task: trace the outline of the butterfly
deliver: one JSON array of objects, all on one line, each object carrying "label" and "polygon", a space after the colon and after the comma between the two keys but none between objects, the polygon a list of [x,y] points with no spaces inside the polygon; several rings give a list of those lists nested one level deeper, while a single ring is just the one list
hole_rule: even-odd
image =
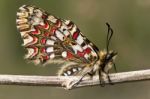
[{"label": "butterfly", "polygon": [[102,83],[104,75],[105,76],[109,78],[108,74],[110,69],[111,69],[114,64],[114,60],[117,54],[117,52],[113,51],[109,51],[108,46],[113,33],[113,31],[109,24],[107,23],[108,28],[107,41],[107,49],[105,50],[99,50],[98,47],[85,37],[79,29],[72,21],[63,19],[56,17],[51,14],[48,13],[42,9],[35,6],[29,5],[24,5],[19,8],[19,9],[17,13],[17,17],[16,21],[17,27],[20,33],[23,40],[23,45],[27,52],[25,56],[25,59],[36,64],[44,64],[42,65],[53,63],[59,63],[64,65],[60,68],[60,69],[57,74],[60,76],[82,76],[76,84],[80,82],[84,77],[84,76],[88,75],[92,76],[96,74],[99,74],[100,83]]}]

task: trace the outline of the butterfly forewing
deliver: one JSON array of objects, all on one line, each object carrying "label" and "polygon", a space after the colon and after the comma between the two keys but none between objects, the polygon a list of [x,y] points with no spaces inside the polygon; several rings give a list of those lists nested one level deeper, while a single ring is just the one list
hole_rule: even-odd
[{"label": "butterfly forewing", "polygon": [[[25,58],[37,64],[41,63],[42,64],[53,62],[58,62],[62,63],[63,62],[68,63],[68,67],[66,65],[61,71],[62,73],[67,72],[67,70],[69,66],[69,70],[73,72],[81,70],[85,66],[90,64],[98,59],[99,57],[97,54],[99,50],[96,46],[92,43],[82,34],[78,28],[72,21],[68,20],[61,19],[49,14],[43,10],[34,6],[22,5],[24,6],[20,7],[17,13],[17,19],[16,21],[18,30],[19,30],[24,43],[23,44],[23,45],[27,51],[27,53],[25,56]],[[71,73],[69,72],[67,73],[71,75]]]}]

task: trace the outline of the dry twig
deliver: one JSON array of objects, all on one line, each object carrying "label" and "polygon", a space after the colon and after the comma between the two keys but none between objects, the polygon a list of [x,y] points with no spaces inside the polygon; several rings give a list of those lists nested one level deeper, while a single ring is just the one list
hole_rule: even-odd
[{"label": "dry twig", "polygon": [[[35,76],[13,75],[0,75],[0,84],[3,85],[17,85],[26,86],[24,85],[29,86],[49,86],[60,87],[68,81],[76,81],[80,78],[76,76],[65,77],[63,76],[57,77],[59,76]],[[150,80],[150,70],[140,70],[138,71],[134,71],[118,73],[109,74],[112,82],[115,84],[118,83],[130,82],[137,81]],[[83,81],[76,86],[72,87],[75,88],[86,86],[92,86],[99,85],[99,80],[98,76],[95,76],[91,79],[90,79],[87,77],[84,78]],[[105,81],[107,85],[109,83],[107,79]]]}]

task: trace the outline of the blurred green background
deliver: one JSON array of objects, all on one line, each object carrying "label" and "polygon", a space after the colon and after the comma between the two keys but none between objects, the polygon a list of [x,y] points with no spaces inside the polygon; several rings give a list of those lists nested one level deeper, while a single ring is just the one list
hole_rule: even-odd
[{"label": "blurred green background", "polygon": [[[149,44],[150,40],[150,0],[0,0],[0,49],[0,74],[9,74],[32,75],[55,75],[59,67],[58,65],[50,64],[44,68],[40,66],[34,66],[34,64],[28,64],[23,58],[25,52],[22,46],[22,40],[19,33],[16,28],[16,12],[21,5],[26,4],[31,4],[41,8],[61,18],[65,19],[69,19],[76,23],[82,32],[101,49],[105,48],[105,44],[107,31],[106,22],[109,22],[114,30],[114,35],[112,39],[110,49],[118,51],[118,56],[116,62],[118,72],[137,70],[144,69],[149,69],[150,63],[150,51],[149,53],[150,48]],[[92,87],[81,88],[69,91],[59,88],[50,87],[14,86],[0,86],[0,99],[63,99],[150,99],[150,85],[149,81],[145,81],[141,82],[127,83],[122,84],[118,84],[111,86],[110,85],[103,87],[96,86]]]}]

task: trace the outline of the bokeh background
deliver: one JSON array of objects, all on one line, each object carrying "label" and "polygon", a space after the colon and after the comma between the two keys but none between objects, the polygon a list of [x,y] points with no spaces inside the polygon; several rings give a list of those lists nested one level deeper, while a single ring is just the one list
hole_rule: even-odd
[{"label": "bokeh background", "polygon": [[[61,18],[65,19],[69,19],[75,22],[83,33],[93,42],[101,49],[105,48],[107,29],[106,22],[109,22],[114,30],[114,34],[111,43],[110,49],[118,51],[118,56],[116,60],[117,69],[119,72],[137,70],[146,69],[150,68],[150,33],[150,0],[0,0],[0,74],[9,74],[32,75],[55,75],[59,67],[59,65],[50,64],[44,68],[40,66],[34,66],[34,64],[28,64],[23,58],[25,52],[22,46],[22,40],[19,33],[16,28],[16,12],[21,5],[26,4],[30,4],[35,5]],[[81,88],[69,91],[60,88],[48,87],[16,86],[0,85],[0,99],[150,99],[150,81],[144,81],[142,82],[126,83],[122,84],[110,85],[103,87],[96,86],[92,87]]]}]

